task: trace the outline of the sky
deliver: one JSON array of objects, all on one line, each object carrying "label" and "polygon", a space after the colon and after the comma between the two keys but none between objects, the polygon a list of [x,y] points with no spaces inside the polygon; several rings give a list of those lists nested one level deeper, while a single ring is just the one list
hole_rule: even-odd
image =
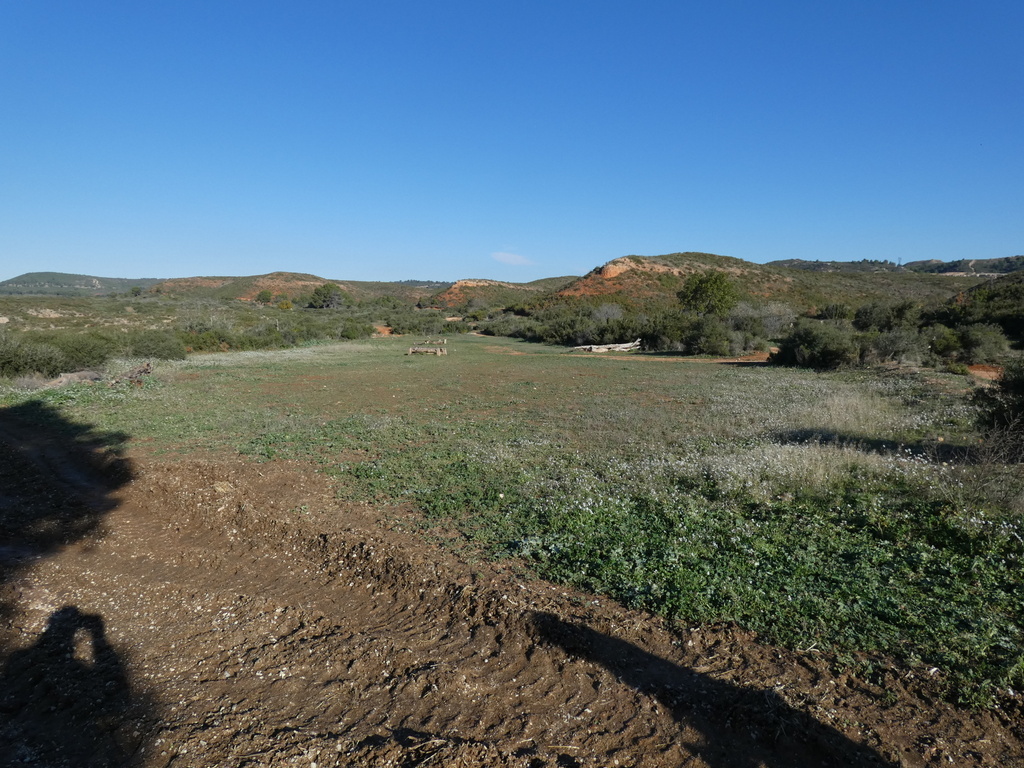
[{"label": "sky", "polygon": [[828,260],[996,258],[1024,253],[1024,7],[1020,0],[931,0],[615,1],[593,0],[127,0],[0,0],[0,280],[37,270],[132,278],[262,274],[282,270],[344,280],[449,280],[483,278],[518,282],[586,272],[619,256],[704,251],[760,262],[791,258]]}]

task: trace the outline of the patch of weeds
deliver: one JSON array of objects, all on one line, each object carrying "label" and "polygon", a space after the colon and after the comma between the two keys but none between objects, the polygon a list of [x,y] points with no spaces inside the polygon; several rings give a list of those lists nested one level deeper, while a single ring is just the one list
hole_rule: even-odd
[{"label": "patch of weeds", "polygon": [[1016,573],[1023,559],[1019,527],[979,531],[966,524],[941,502],[922,500],[908,488],[851,488],[838,494],[765,503],[734,492],[698,495],[686,490],[671,500],[588,491],[538,501],[518,512],[529,534],[509,544],[510,550],[534,563],[543,576],[609,595],[627,604],[694,622],[732,620],[789,646],[817,645],[924,661],[945,670],[951,693],[963,701],[978,700],[978,686],[1010,685],[1024,663],[1024,590]]}]

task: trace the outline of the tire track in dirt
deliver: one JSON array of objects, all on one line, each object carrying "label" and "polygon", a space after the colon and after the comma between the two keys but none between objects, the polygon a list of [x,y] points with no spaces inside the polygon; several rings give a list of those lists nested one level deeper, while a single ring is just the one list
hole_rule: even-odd
[{"label": "tire track in dirt", "polygon": [[383,529],[372,509],[337,504],[327,480],[298,464],[194,459],[137,464],[136,479],[122,490],[122,503],[107,515],[103,539],[73,542],[16,573],[6,585],[18,606],[15,627],[21,647],[30,647],[58,607],[70,605],[102,619],[142,705],[108,725],[138,764],[149,766],[364,766],[477,765],[535,768],[575,766],[697,766],[944,765],[951,756],[965,765],[1021,765],[1020,730],[996,713],[963,713],[923,695],[911,680],[889,681],[898,698],[887,710],[879,705],[882,689],[829,671],[829,661],[760,645],[752,635],[725,626],[672,634],[656,619],[571,590],[521,579],[500,566],[465,563],[408,535]]}]

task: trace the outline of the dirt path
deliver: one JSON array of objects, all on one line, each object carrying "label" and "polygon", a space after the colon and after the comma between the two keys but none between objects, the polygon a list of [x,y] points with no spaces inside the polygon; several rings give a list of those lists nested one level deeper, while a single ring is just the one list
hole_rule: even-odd
[{"label": "dirt path", "polygon": [[384,529],[373,509],[339,506],[326,479],[302,465],[217,459],[97,461],[97,435],[47,438],[25,418],[0,420],[0,472],[4,481],[0,584],[4,623],[0,659],[0,765],[87,766],[521,766],[525,768],[604,766],[805,767],[831,765],[1024,765],[1021,732],[1011,714],[962,712],[934,699],[911,677],[864,682],[832,671],[828,658],[776,649],[733,627],[705,627],[675,634],[649,616],[485,564],[467,564],[406,534]]}]

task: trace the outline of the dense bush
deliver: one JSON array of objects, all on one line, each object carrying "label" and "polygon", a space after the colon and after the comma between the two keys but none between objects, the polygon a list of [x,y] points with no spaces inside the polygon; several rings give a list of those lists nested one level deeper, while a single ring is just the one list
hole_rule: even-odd
[{"label": "dense bush", "polygon": [[995,386],[981,390],[976,396],[976,401],[979,406],[979,419],[980,425],[986,434],[991,447],[1005,456],[999,457],[1012,461],[1024,461],[1024,358],[1017,358],[1007,364],[1001,377]]},{"label": "dense bush", "polygon": [[690,354],[701,355],[729,355],[731,350],[731,342],[729,329],[726,324],[715,316],[709,315],[697,319],[690,324],[682,339],[685,351]]},{"label": "dense bush", "polygon": [[11,333],[0,333],[0,376],[11,377],[27,373],[37,373],[47,376],[54,376],[61,372],[64,366],[64,357],[60,350],[53,346],[44,343],[28,341]]},{"label": "dense bush", "polygon": [[920,361],[923,353],[923,344],[921,336],[915,328],[895,328],[887,331],[866,333],[861,335],[858,340],[860,347],[860,355],[861,361],[866,363],[889,362],[898,362],[907,363]]},{"label": "dense bush", "polygon": [[948,326],[964,326],[976,324],[997,324],[1008,337],[1018,343],[1024,342],[1024,272],[1016,272],[1004,276],[961,294],[945,305],[930,312],[928,319],[932,324],[938,322]]},{"label": "dense bush", "polygon": [[125,351],[127,356],[163,359],[183,359],[186,355],[185,348],[177,334],[169,331],[147,330],[131,333],[128,337]]},{"label": "dense bush", "polygon": [[778,364],[823,369],[835,368],[859,361],[860,349],[851,329],[845,326],[833,323],[801,320],[785,338],[780,341],[778,351],[771,356],[771,361]]},{"label": "dense bush", "polygon": [[907,302],[889,307],[867,305],[859,309],[852,325],[842,321],[816,321],[804,319],[779,343],[779,351],[772,356],[772,362],[787,365],[827,369],[857,362],[870,364],[884,362],[918,363],[924,360],[932,365],[940,363],[962,365],[998,361],[1008,352],[1008,341],[998,325],[976,324],[951,328],[938,323],[918,330],[919,309],[914,304]]},{"label": "dense bush", "polygon": [[978,323],[957,328],[961,348],[960,355],[961,361],[971,364],[997,362],[1008,350],[1008,342],[999,325]]},{"label": "dense bush", "polygon": [[922,335],[929,351],[937,357],[945,359],[953,359],[961,351],[961,343],[960,338],[956,331],[940,323],[936,323],[922,330]]},{"label": "dense bush", "polygon": [[304,303],[311,308],[321,309],[336,308],[352,302],[349,297],[338,285],[331,283],[325,283],[314,290],[308,300]]},{"label": "dense bush", "polygon": [[911,301],[904,301],[893,304],[873,302],[861,306],[857,309],[852,318],[854,327],[862,331],[874,331],[885,332],[900,329],[916,328],[920,323],[922,309],[919,303]]},{"label": "dense bush", "polygon": [[161,359],[179,359],[184,357],[185,349],[174,332],[154,330],[128,333],[92,331],[83,332],[69,331],[53,331],[18,334],[8,332],[0,334],[0,375],[7,377],[29,374],[53,377],[63,373],[100,368],[113,357],[120,356],[146,357]]},{"label": "dense bush", "polygon": [[848,304],[842,303],[832,303],[827,305],[819,312],[818,317],[825,320],[844,321],[854,320],[854,311]]}]

